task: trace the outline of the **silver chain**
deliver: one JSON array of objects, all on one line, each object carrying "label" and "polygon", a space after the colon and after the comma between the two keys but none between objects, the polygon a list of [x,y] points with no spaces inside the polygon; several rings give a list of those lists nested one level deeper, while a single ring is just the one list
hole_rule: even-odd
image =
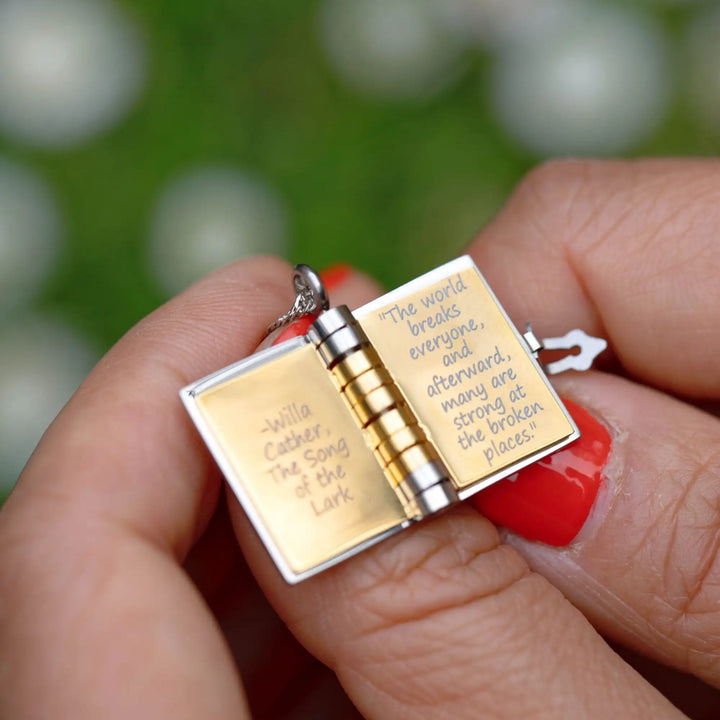
[{"label": "silver chain", "polygon": [[309,266],[300,263],[294,267],[293,278],[293,286],[296,293],[295,300],[292,307],[269,326],[266,333],[269,334],[292,323],[302,317],[308,315],[316,316],[330,307],[327,292],[318,274]]}]

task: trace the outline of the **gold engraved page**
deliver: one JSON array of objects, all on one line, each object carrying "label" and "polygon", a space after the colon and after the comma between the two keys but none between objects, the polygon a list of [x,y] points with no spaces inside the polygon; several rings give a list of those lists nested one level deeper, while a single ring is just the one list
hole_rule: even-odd
[{"label": "gold engraved page", "polygon": [[309,344],[197,394],[197,407],[267,532],[293,572],[300,574],[332,559],[355,546],[402,524],[408,518],[314,347]]},{"label": "gold engraved page", "polygon": [[398,384],[453,475],[458,489],[466,488],[486,478],[499,479],[513,471],[529,457],[573,438],[576,429],[547,381],[469,258],[461,258],[422,278],[362,308],[355,315]]}]

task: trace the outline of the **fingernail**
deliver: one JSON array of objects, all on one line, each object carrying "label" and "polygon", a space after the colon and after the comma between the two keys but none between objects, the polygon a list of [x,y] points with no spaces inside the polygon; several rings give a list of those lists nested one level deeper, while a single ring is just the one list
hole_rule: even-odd
[{"label": "fingernail", "polygon": [[563,400],[580,429],[581,437],[569,446],[519,471],[516,475],[501,481],[478,493],[470,501],[473,506],[494,523],[509,529],[527,539],[555,546],[566,546],[577,536],[587,519],[603,479],[603,473],[611,448],[611,437],[606,428],[582,408],[569,401]]},{"label": "fingernail", "polygon": [[288,326],[284,328],[272,342],[273,346],[293,338],[300,336],[305,335],[315,319],[315,317],[311,315],[306,315],[295,321]]},{"label": "fingernail", "polygon": [[337,263],[327,267],[319,272],[320,277],[328,291],[332,290],[344,282],[353,272],[353,268],[348,263]]}]

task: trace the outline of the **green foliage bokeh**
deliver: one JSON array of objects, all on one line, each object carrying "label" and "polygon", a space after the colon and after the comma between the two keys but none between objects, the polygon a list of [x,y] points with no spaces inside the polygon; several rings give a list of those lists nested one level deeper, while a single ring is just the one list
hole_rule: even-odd
[{"label": "green foliage bokeh", "polygon": [[[58,195],[66,226],[65,247],[61,262],[36,307],[62,316],[104,348],[164,298],[152,279],[147,260],[147,243],[151,212],[164,185],[178,172],[208,162],[244,167],[272,184],[287,205],[290,217],[290,259],[322,267],[341,259],[375,275],[390,287],[456,254],[497,209],[520,176],[538,160],[510,140],[489,112],[485,82],[489,58],[480,51],[471,60],[471,68],[452,88],[427,102],[396,103],[365,98],[342,85],[328,66],[318,39],[317,4],[314,0],[204,0],[125,0],[124,5],[143,30],[149,51],[149,76],[142,98],[128,117],[109,133],[76,148],[60,151],[30,149],[0,139],[0,153],[30,165],[47,178]],[[638,153],[665,154],[712,151],[685,115],[681,99],[668,121]],[[668,10],[661,14],[671,32],[682,24],[683,12]]]}]

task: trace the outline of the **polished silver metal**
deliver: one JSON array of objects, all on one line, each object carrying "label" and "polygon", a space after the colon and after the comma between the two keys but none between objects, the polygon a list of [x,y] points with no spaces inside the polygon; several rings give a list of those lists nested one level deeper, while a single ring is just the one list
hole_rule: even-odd
[{"label": "polished silver metal", "polygon": [[293,275],[293,283],[297,293],[303,293],[309,291],[313,300],[317,314],[329,309],[329,296],[322,280],[317,272],[311,267],[305,264],[298,264],[294,266]]},{"label": "polished silver metal", "polygon": [[[580,329],[573,329],[561,337],[538,339],[533,330],[530,323],[526,323],[526,331],[522,336],[535,358],[537,358],[540,351],[545,350],[567,350],[568,354],[560,359],[541,366],[546,375],[555,375],[569,370],[584,371],[589,370],[597,356],[607,348],[607,342],[603,339],[590,336]],[[575,348],[579,348],[579,354],[571,353]]]},{"label": "polished silver metal", "polygon": [[306,264],[296,264],[293,270],[292,279],[296,297],[292,307],[269,326],[266,332],[267,335],[279,329],[288,325],[306,315],[316,316],[329,309],[329,298],[325,287],[318,273]]},{"label": "polished silver metal", "polygon": [[458,497],[450,482],[445,482],[436,484],[414,497],[423,518],[439,512],[449,507],[458,502]]},{"label": "polished silver metal", "polygon": [[590,369],[596,357],[607,348],[607,340],[590,336],[580,329],[573,329],[561,337],[542,339],[543,350],[572,350],[577,347],[581,351],[577,354],[571,353],[556,361],[544,365],[543,369],[547,375],[555,375],[569,370],[584,371]]},{"label": "polished silver metal", "polygon": [[400,488],[406,498],[415,501],[422,517],[438,512],[458,502],[457,494],[449,478],[449,473],[441,461],[434,461],[423,465],[410,473],[400,484]]},{"label": "polished silver metal", "polygon": [[329,369],[339,362],[347,355],[360,349],[368,344],[368,340],[364,333],[358,334],[355,327],[346,326],[335,332],[317,346],[317,349]]},{"label": "polished silver metal", "polygon": [[402,484],[407,486],[410,489],[413,496],[425,491],[434,485],[440,483],[449,479],[449,473],[441,461],[436,460],[427,463],[414,470],[404,479]]},{"label": "polished silver metal", "polygon": [[339,306],[322,313],[309,330],[307,334],[309,340],[315,344],[319,353],[327,366],[331,368],[349,354],[369,344],[369,339],[350,311],[346,306]]},{"label": "polished silver metal", "polygon": [[315,321],[309,329],[307,334],[312,343],[317,345],[339,330],[347,326],[358,326],[349,309],[345,305],[332,308],[322,313]]},{"label": "polished silver metal", "polygon": [[526,332],[522,336],[529,348],[531,353],[537,357],[537,353],[543,349],[542,341],[538,339],[533,330],[530,322],[526,323]]}]

